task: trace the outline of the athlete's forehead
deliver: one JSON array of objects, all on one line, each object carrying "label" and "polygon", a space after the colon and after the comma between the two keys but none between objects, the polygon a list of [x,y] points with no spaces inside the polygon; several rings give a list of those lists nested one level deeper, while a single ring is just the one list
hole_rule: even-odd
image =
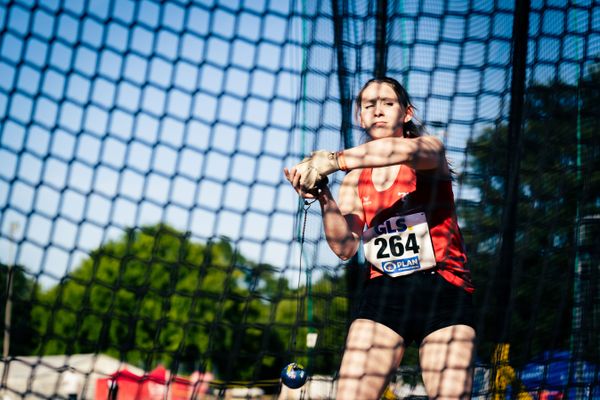
[{"label": "athlete's forehead", "polygon": [[378,101],[389,102],[395,102],[397,101],[397,97],[395,96],[391,97],[387,97],[377,96],[379,97],[363,98],[362,102],[365,103],[374,103]]},{"label": "athlete's forehead", "polygon": [[396,93],[392,87],[386,83],[382,83],[374,82],[367,86],[364,90],[361,97],[361,102],[366,103],[374,102],[379,101],[398,101]]}]

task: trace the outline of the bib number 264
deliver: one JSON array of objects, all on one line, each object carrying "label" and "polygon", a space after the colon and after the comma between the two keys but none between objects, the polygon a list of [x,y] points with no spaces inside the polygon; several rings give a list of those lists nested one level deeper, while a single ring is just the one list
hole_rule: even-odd
[{"label": "bib number 264", "polygon": [[381,259],[393,257],[399,257],[403,255],[405,251],[410,251],[418,255],[420,248],[418,244],[415,233],[410,233],[406,239],[406,243],[402,243],[402,237],[398,235],[391,236],[387,238],[385,237],[379,237],[375,238],[374,243],[378,248],[377,254],[377,258]]}]

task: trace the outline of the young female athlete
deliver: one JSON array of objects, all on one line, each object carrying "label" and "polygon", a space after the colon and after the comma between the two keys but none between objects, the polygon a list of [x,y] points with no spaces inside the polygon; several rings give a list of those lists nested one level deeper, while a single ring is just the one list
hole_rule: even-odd
[{"label": "young female athlete", "polygon": [[[414,109],[404,88],[393,78],[379,78],[368,81],[356,98],[358,119],[370,139],[364,144],[339,152],[317,151],[290,170],[284,169],[285,175],[299,195],[307,199],[317,198],[320,203],[325,234],[330,247],[343,261],[352,258],[362,241],[366,258],[370,265],[370,275],[357,316],[349,330],[339,375],[337,399],[379,399],[387,385],[390,376],[399,365],[407,346],[415,341],[419,346],[419,357],[423,380],[429,397],[437,399],[455,399],[470,398],[475,334],[473,318],[472,294],[474,290],[467,267],[462,238],[456,219],[451,173],[442,142],[433,136],[421,136],[413,118]],[[338,170],[349,171],[342,182],[337,203],[326,185],[326,176]]]}]

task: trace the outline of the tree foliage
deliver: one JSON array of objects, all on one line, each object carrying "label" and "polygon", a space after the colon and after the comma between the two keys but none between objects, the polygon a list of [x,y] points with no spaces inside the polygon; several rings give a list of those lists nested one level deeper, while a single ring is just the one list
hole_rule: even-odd
[{"label": "tree foliage", "polygon": [[[131,229],[121,238],[103,245],[57,285],[38,295],[33,312],[34,327],[41,338],[35,353],[46,354],[104,353],[147,369],[163,364],[176,371],[212,370],[222,380],[256,380],[277,378],[283,365],[293,360],[306,359],[305,334],[308,327],[306,323],[306,288],[290,289],[287,280],[278,275],[271,265],[252,263],[237,252],[230,242],[225,239],[205,244],[192,243],[186,235],[162,224],[141,229]],[[332,341],[342,342],[346,324],[339,315],[345,315],[344,294],[332,287],[332,281],[325,278],[314,285],[316,321],[323,333],[321,341],[329,349]],[[333,372],[338,366],[321,361],[319,371]],[[290,343],[291,336],[299,338],[297,343]]]},{"label": "tree foliage", "polygon": [[506,182],[508,173],[507,162],[508,152],[518,151],[514,143],[507,143],[507,125],[490,127],[468,145],[469,170],[462,178],[464,183],[478,189],[480,196],[478,201],[462,202],[460,212],[478,290],[476,297],[483,323],[480,330],[484,333],[482,349],[488,349],[497,328],[494,322],[507,306],[511,307],[510,340],[517,363],[547,349],[569,348],[576,245],[574,241],[578,216],[598,214],[600,203],[600,137],[597,132],[600,127],[600,73],[592,70],[576,87],[560,81],[533,85],[527,88],[525,118],[522,133],[522,149],[520,167],[515,249],[512,282],[512,305],[495,303],[494,282],[501,278],[498,260]]}]

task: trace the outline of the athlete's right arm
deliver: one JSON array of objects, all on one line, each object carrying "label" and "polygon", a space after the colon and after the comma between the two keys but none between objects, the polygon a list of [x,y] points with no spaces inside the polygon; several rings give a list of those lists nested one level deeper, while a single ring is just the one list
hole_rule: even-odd
[{"label": "athlete's right arm", "polygon": [[348,260],[356,253],[360,244],[361,236],[364,226],[362,205],[358,195],[358,179],[360,175],[360,170],[354,170],[347,174],[344,179],[340,188],[338,202],[335,201],[331,193],[327,187],[322,190],[318,197],[321,208],[324,230],[328,244],[334,253],[343,260]]}]

